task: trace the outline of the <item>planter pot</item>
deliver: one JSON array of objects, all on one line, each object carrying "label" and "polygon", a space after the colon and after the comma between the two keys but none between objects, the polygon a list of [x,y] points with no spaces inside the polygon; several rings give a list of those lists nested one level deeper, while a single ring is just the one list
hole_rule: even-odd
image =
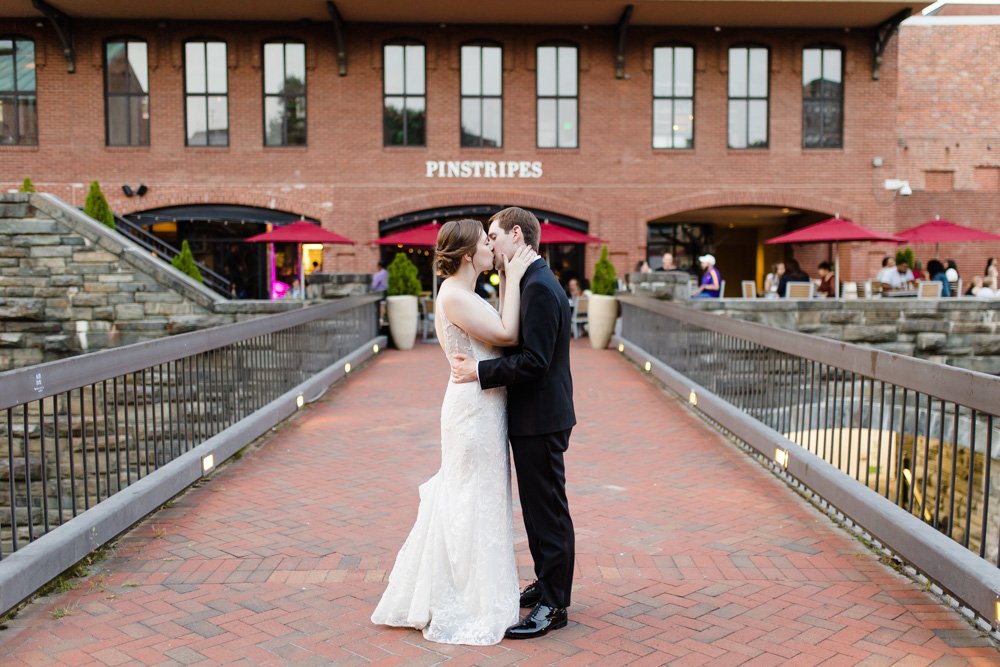
[{"label": "planter pot", "polygon": [[387,310],[390,332],[393,343],[399,350],[410,350],[414,345],[416,337],[418,319],[418,302],[416,296],[406,295],[387,297]]},{"label": "planter pot", "polygon": [[613,334],[618,314],[618,303],[615,296],[591,295],[589,299],[588,316],[588,334],[591,345],[594,349],[603,349],[607,347]]}]

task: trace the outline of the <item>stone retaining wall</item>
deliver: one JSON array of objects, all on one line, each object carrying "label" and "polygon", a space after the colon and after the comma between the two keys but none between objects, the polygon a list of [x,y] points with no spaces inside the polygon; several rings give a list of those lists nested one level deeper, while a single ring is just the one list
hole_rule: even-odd
[{"label": "stone retaining wall", "polygon": [[[0,195],[0,372],[82,353],[144,341],[303,307],[303,301],[230,301],[198,283],[122,235],[110,229],[49,194],[8,193]],[[324,299],[366,292],[370,276],[365,274],[316,278]]]}]

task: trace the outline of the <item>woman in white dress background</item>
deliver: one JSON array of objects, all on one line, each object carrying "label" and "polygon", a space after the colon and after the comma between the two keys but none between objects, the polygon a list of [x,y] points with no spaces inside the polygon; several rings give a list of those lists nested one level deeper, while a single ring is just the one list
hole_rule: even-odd
[{"label": "woman in white dress background", "polygon": [[[419,505],[415,524],[397,556],[387,588],[372,616],[372,623],[421,629],[425,638],[440,643],[482,645],[499,643],[508,627],[519,621],[519,592],[514,550],[505,388],[482,390],[477,383],[454,384],[449,381],[441,409],[441,469],[419,488]],[[481,222],[466,219],[447,222],[439,232],[435,260],[439,273],[445,276],[435,306],[437,337],[448,359],[461,352],[479,360],[500,357],[499,347],[515,345],[518,339],[521,277],[537,256],[529,246],[521,249],[511,260],[497,259],[503,262],[500,314],[473,291],[478,275],[495,267],[494,250]]]}]

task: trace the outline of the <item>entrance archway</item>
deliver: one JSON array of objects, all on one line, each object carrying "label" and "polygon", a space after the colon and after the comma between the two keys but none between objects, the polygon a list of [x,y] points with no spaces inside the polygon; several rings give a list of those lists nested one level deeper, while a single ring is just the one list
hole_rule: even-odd
[{"label": "entrance archway", "polygon": [[[230,280],[231,295],[235,298],[268,299],[268,244],[243,243],[243,239],[268,230],[268,226],[281,226],[304,218],[300,214],[257,207],[222,204],[193,204],[150,209],[129,214],[125,217],[178,249],[187,240],[196,260]],[[289,285],[297,274],[297,252],[294,244],[274,244],[274,266],[279,280],[287,273]],[[306,216],[312,222],[319,222]],[[311,272],[311,264],[306,272]]]},{"label": "entrance archway", "polygon": [[[755,280],[759,289],[763,284],[764,275],[772,264],[785,259],[791,248],[779,246],[765,246],[764,241],[787,231],[812,224],[830,216],[829,213],[786,206],[762,205],[730,205],[693,209],[658,218],[647,223],[647,255],[650,265],[655,269],[661,267],[663,253],[670,252],[679,268],[689,271],[694,279],[700,277],[699,256],[710,253],[715,256],[719,269],[727,283],[726,296],[740,296],[740,280]],[[812,254],[825,252],[824,248],[819,247],[808,251]],[[804,258],[803,265],[811,264],[813,257]]]}]

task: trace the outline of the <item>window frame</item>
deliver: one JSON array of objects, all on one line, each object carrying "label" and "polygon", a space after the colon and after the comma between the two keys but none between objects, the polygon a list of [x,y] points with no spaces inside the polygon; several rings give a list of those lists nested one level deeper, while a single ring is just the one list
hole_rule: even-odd
[{"label": "window frame", "polygon": [[[230,123],[228,73],[228,59],[229,55],[228,42],[224,39],[212,37],[197,37],[184,40],[182,44],[183,54],[183,63],[184,131],[185,147],[204,148],[225,148],[230,146]],[[203,48],[205,63],[205,73],[206,84],[204,93],[190,93],[187,88],[187,79],[188,65],[187,48],[189,44],[200,44]],[[224,59],[225,91],[223,95],[210,93],[208,89],[208,52],[207,45],[211,43],[221,43],[225,49]],[[210,143],[209,139],[211,130],[208,124],[208,101],[209,97],[225,97],[226,103],[226,109],[225,142],[220,144]],[[206,144],[190,144],[188,102],[191,97],[205,98],[205,112]]]},{"label": "window frame", "polygon": [[[697,50],[693,44],[682,42],[671,41],[653,45],[653,64],[651,82],[651,148],[658,151],[695,150],[695,145],[696,74],[697,70],[696,64]],[[679,97],[675,94],[670,96],[656,96],[656,50],[663,48],[675,49],[680,48],[691,49],[691,97]],[[673,145],[665,147],[659,147],[655,146],[656,132],[655,114],[656,103],[661,100],[669,100],[673,102],[680,100],[689,100],[691,104],[691,145],[679,147]],[[676,81],[676,51],[672,59],[674,66],[672,81]],[[671,120],[674,120],[674,103],[671,107]],[[671,134],[671,144],[675,143]]]},{"label": "window frame", "polygon": [[[845,81],[846,50],[842,45],[827,43],[817,43],[804,46],[801,51],[802,59],[802,72],[804,78],[805,70],[805,53],[809,50],[820,50],[820,71],[822,76],[826,51],[838,51],[840,55],[840,90],[837,100],[839,104],[839,111],[838,115],[839,121],[838,133],[839,141],[836,145],[826,145],[822,143],[825,133],[821,130],[819,135],[821,140],[820,145],[806,145],[806,111],[805,81],[802,82],[802,141],[801,145],[803,150],[830,149],[843,149],[844,143]],[[823,120],[825,116],[821,109],[820,116],[820,127],[825,127]],[[817,97],[807,99],[823,101],[830,98]]]},{"label": "window frame", "polygon": [[[503,83],[505,50],[501,43],[489,40],[474,40],[459,45],[459,148],[499,149],[504,147],[504,87]],[[462,67],[463,63],[462,50],[467,47],[479,47],[480,83],[480,95],[468,95],[463,92],[462,85]],[[482,93],[483,67],[482,48],[498,48],[500,52],[500,69],[499,73],[500,87],[500,95],[487,95]],[[487,99],[500,101],[500,142],[494,146],[483,145],[482,129],[484,125],[484,103]],[[464,134],[464,116],[463,112],[465,99],[474,99],[479,100],[480,144],[476,145],[467,144],[463,142]]]},{"label": "window frame", "polygon": [[[383,85],[382,100],[382,136],[384,148],[427,148],[427,143],[428,96],[427,73],[427,60],[428,48],[425,42],[412,38],[398,38],[385,41],[382,45],[382,81]],[[407,60],[405,47],[417,46],[423,49],[423,94],[410,94],[407,90]],[[399,94],[388,94],[387,89],[387,76],[388,70],[386,52],[389,46],[403,47],[403,92]],[[388,143],[385,131],[385,116],[387,108],[386,99],[391,98],[403,98],[402,115],[403,143]],[[407,100],[419,98],[423,100],[423,114],[424,134],[422,143],[413,143],[409,141],[408,134],[409,126]]]},{"label": "window frame", "polygon": [[[10,56],[12,60],[12,80],[13,88],[9,91],[0,91],[0,97],[13,99],[14,119],[10,126],[12,141],[4,143],[0,135],[0,145],[15,146],[39,146],[37,60],[37,46],[35,40],[27,36],[16,34],[0,35],[0,41],[12,41],[13,50]],[[32,57],[31,61],[35,76],[34,88],[29,91],[21,91],[18,86],[18,42],[26,42],[31,44]],[[21,100],[34,98],[34,141],[25,141],[21,131]]]},{"label": "window frame", "polygon": [[[544,150],[559,149],[580,149],[580,59],[581,49],[579,45],[568,41],[544,41],[535,46],[535,64],[536,148]],[[542,95],[538,93],[539,76],[538,57],[541,48],[556,48],[555,85],[556,95]],[[572,96],[559,95],[559,48],[573,48],[576,53],[575,88],[576,94]],[[552,146],[542,146],[539,142],[540,115],[539,110],[539,101],[544,100],[556,100],[556,143]],[[571,99],[575,101],[575,111],[574,144],[570,146],[560,145],[558,121],[558,101],[565,99]]]},{"label": "window frame", "polygon": [[[137,37],[125,35],[104,39],[102,53],[103,71],[105,128],[105,147],[149,147],[151,143],[152,108],[151,101],[151,80],[149,74],[149,40]],[[142,94],[126,92],[122,93],[110,93],[109,88],[109,69],[108,46],[115,43],[125,43],[125,59],[128,60],[128,48],[131,43],[142,43],[146,48],[146,72],[147,90]],[[110,102],[112,97],[131,99],[132,98],[145,98],[148,118],[146,120],[146,143],[111,143],[111,107]],[[128,125],[126,135],[130,137],[132,133],[131,114],[127,114]]]},{"label": "window frame", "polygon": [[[770,75],[771,61],[771,50],[768,46],[757,43],[740,43],[731,45],[727,49],[727,138],[727,150],[768,150],[770,146],[770,97],[771,79]],[[750,96],[751,83],[750,76],[750,52],[755,49],[761,49],[765,51],[766,57],[765,67],[766,83],[766,91],[763,97]],[[734,97],[730,92],[730,83],[733,72],[732,63],[732,52],[736,49],[743,49],[747,51],[746,96]],[[745,124],[746,146],[737,147],[730,144],[730,119],[731,107],[734,100],[747,102],[747,110]],[[750,145],[750,119],[749,102],[763,100],[766,106],[765,123],[765,140],[763,145],[757,146]]]},{"label": "window frame", "polygon": [[[261,41],[261,51],[262,133],[262,145],[266,148],[301,148],[308,147],[308,54],[307,50],[308,46],[305,40],[296,38],[278,37]],[[292,45],[301,45],[303,49],[303,77],[301,94],[277,93],[267,93],[267,62],[266,51],[267,45],[277,44],[282,46],[283,69],[282,74],[282,81],[287,83],[288,78],[287,55],[287,46]],[[267,102],[269,98],[280,98],[285,101],[282,130],[282,143],[268,143],[267,110]],[[305,111],[303,127],[303,143],[292,144],[288,142],[288,100],[302,98]]]}]

